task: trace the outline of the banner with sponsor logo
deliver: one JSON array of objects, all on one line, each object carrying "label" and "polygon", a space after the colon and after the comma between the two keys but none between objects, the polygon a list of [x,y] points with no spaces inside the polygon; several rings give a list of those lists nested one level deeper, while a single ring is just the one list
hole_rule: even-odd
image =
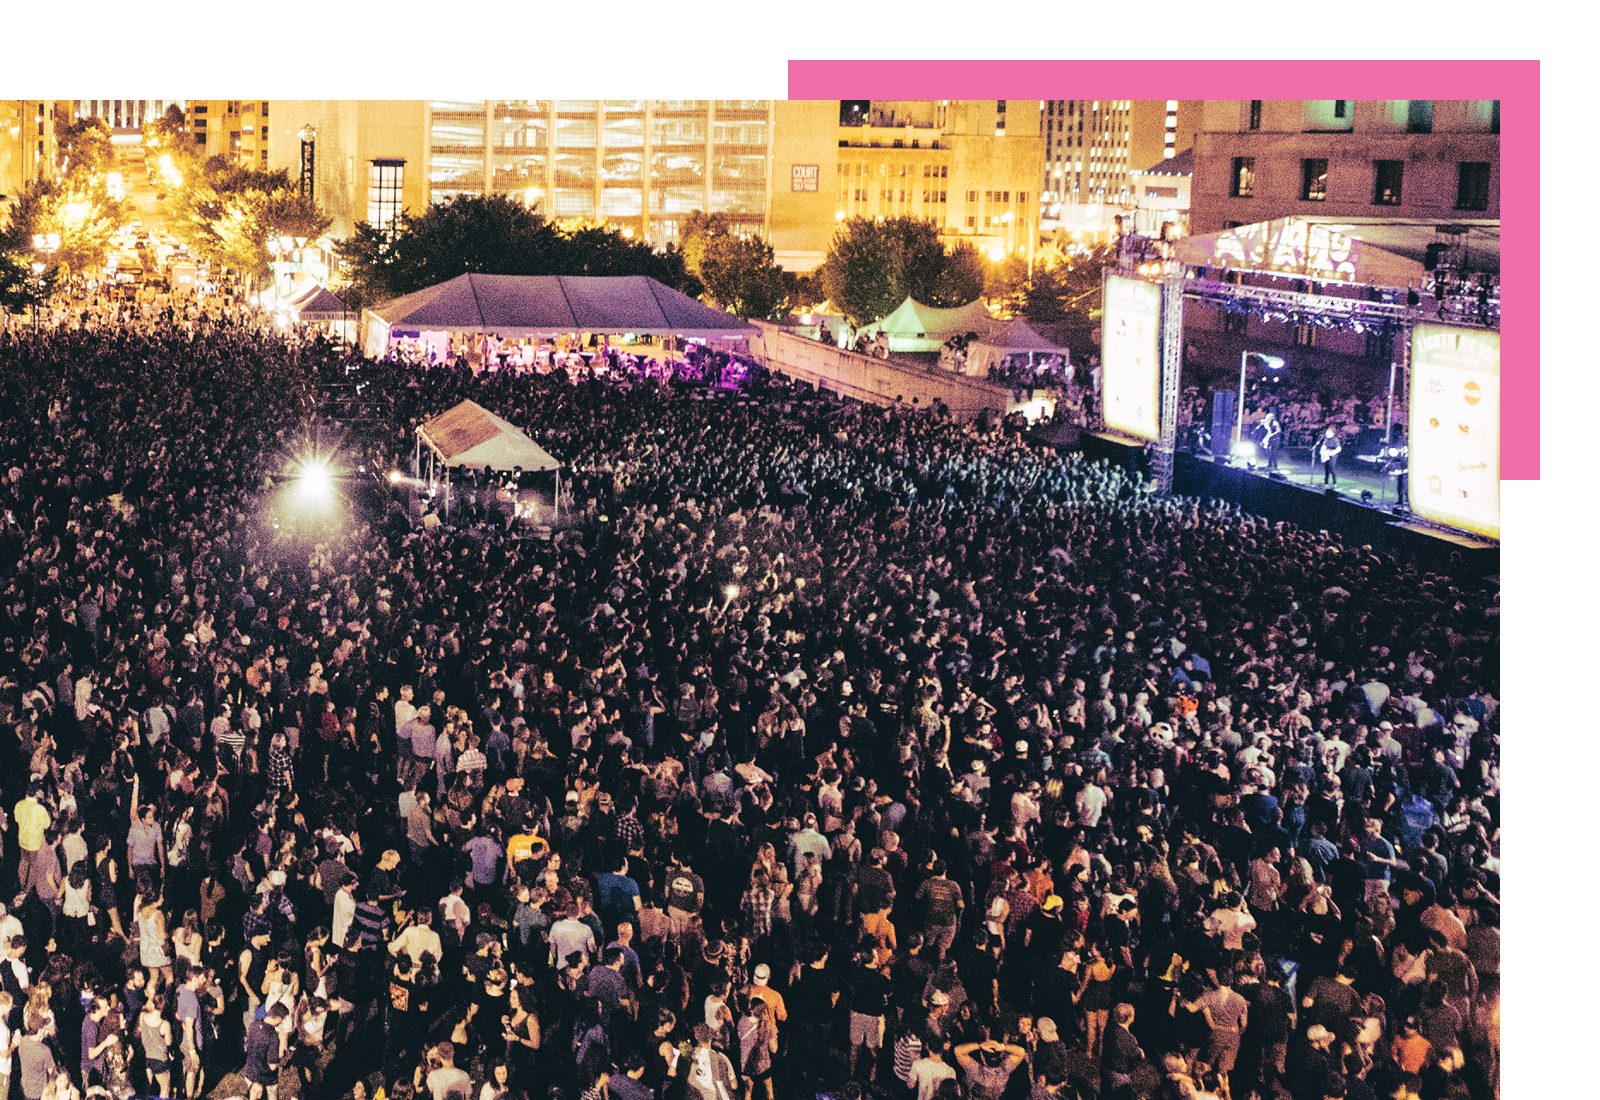
[{"label": "banner with sponsor logo", "polygon": [[1104,421],[1105,427],[1153,441],[1160,440],[1160,401],[1161,361],[1159,344],[1161,321],[1161,287],[1148,282],[1109,274],[1105,276],[1102,344]]},{"label": "banner with sponsor logo", "polygon": [[1409,494],[1412,511],[1423,518],[1497,539],[1500,535],[1500,337],[1497,332],[1436,325],[1419,325],[1412,331],[1412,352],[1409,447]]}]

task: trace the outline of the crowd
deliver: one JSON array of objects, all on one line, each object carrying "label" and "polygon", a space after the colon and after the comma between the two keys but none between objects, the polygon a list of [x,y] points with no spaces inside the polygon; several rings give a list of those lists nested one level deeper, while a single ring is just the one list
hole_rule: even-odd
[{"label": "crowd", "polygon": [[[222,320],[209,331],[90,329],[0,335],[0,494],[6,574],[0,594],[0,802],[9,812],[0,875],[17,884],[0,922],[0,1098],[154,1095],[528,1097],[725,1100],[813,1094],[980,1100],[1157,1097],[1431,1100],[1498,1096],[1498,596],[1492,584],[1422,572],[1334,538],[1153,491],[1142,479],[928,411],[855,407],[768,382],[753,403],[690,402],[663,386],[361,360]],[[465,491],[444,524],[416,525],[400,500],[374,506],[359,477],[411,461],[414,425],[468,397],[519,425],[567,463],[577,522],[533,539]],[[337,463],[358,503],[340,529],[275,524],[287,472],[329,386],[354,377],[391,398],[383,421],[349,426]]]}]

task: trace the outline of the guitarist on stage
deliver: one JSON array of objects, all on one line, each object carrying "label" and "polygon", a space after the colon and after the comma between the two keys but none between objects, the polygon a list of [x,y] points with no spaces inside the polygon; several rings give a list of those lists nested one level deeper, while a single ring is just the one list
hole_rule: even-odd
[{"label": "guitarist on stage", "polygon": [[1270,411],[1267,412],[1258,429],[1261,436],[1261,448],[1266,457],[1268,471],[1278,470],[1278,441],[1281,437],[1283,429],[1275,414]]}]

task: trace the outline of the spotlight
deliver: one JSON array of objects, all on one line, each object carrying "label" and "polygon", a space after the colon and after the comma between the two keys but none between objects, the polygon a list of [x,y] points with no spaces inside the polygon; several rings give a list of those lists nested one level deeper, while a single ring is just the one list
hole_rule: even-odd
[{"label": "spotlight", "polygon": [[1231,453],[1234,458],[1252,462],[1257,456],[1257,449],[1255,444],[1247,440],[1241,440],[1233,444]]},{"label": "spotlight", "polygon": [[333,483],[332,476],[327,467],[319,463],[315,463],[305,466],[300,481],[301,494],[309,499],[319,501],[328,499],[332,495]]},{"label": "spotlight", "polygon": [[725,587],[724,592],[726,599],[730,602],[739,596],[740,590],[739,586],[735,584],[731,584]]},{"label": "spotlight", "polygon": [[397,484],[401,481],[403,476],[401,472],[397,470],[392,470],[388,475],[388,480],[393,484]]}]

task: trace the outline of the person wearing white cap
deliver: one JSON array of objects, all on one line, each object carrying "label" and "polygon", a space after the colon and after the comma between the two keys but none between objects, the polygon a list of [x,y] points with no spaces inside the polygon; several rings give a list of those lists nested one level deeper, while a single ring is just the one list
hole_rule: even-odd
[{"label": "person wearing white cap", "polygon": [[771,970],[769,965],[763,961],[754,968],[750,985],[745,992],[750,996],[759,998],[766,1002],[771,1011],[774,1022],[781,1025],[787,1020],[786,1006],[782,995],[770,987]]}]

